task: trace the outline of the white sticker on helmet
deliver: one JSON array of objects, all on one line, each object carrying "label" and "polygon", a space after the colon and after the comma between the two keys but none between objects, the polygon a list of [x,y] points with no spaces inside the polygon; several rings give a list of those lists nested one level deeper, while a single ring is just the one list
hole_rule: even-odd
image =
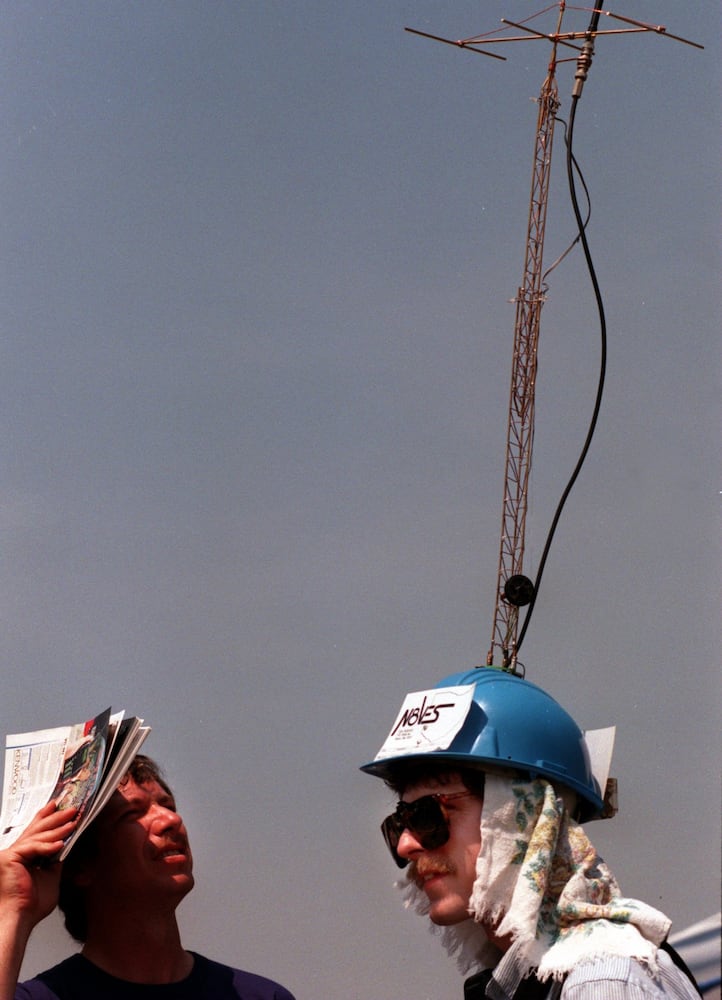
[{"label": "white sticker on helmet", "polygon": [[470,708],[475,685],[471,684],[455,687],[437,688],[411,693],[407,695],[389,735],[374,759],[379,760],[401,755],[447,749],[463,725]]}]

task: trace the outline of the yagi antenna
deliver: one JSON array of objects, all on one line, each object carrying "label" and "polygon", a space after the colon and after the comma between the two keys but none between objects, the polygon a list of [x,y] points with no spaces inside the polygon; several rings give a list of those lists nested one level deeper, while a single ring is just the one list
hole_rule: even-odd
[{"label": "yagi antenna", "polygon": [[[493,629],[486,665],[517,672],[517,658],[535,603],[548,551],[561,511],[585,458],[596,424],[603,386],[606,361],[606,332],[603,307],[586,240],[586,222],[579,213],[574,190],[574,170],[578,169],[572,153],[573,117],[592,61],[595,38],[610,35],[653,33],[703,50],[704,46],[667,31],[666,27],[647,23],[599,8],[571,7],[562,0],[519,22],[501,19],[503,27],[458,41],[406,27],[407,32],[497,59],[506,58],[487,48],[503,44],[537,41],[551,42],[552,54],[540,94],[533,165],[524,273],[515,301],[516,313],[508,421],[501,535]],[[534,430],[535,389],[541,308],[546,296],[545,277],[566,254],[544,272],[543,254],[554,125],[559,104],[556,65],[577,59],[572,96],[572,110],[567,137],[567,163],[572,199],[579,231],[574,242],[582,242],[597,300],[602,334],[602,352],[599,383],[592,419],[582,452],[556,510],[534,583],[523,571],[525,532]],[[563,14],[570,10],[590,13],[590,22],[585,30],[562,31]],[[529,23],[556,8],[558,13],[554,32],[539,31]],[[598,28],[601,17],[618,22],[622,27]],[[520,607],[528,608],[520,635],[518,631]],[[572,49],[577,55],[558,59],[558,49]],[[522,34],[509,34],[510,28]]]},{"label": "yagi antenna", "polygon": [[[505,61],[506,57],[494,52],[490,52],[480,49],[479,45],[493,45],[512,42],[539,40],[544,40],[578,49],[581,47],[571,44],[576,40],[586,40],[589,36],[590,30],[562,32],[558,30],[554,33],[544,33],[528,27],[527,22],[546,13],[556,5],[552,5],[532,15],[523,22],[515,22],[505,18],[501,18],[501,24],[527,33],[519,36],[503,35],[501,29],[468,38],[456,40],[433,34],[409,27],[405,28],[406,32]],[[574,10],[614,19],[630,26],[625,28],[593,29],[591,33],[594,36],[646,33],[656,33],[699,49],[704,49],[703,45],[669,32],[665,26],[651,24],[599,8],[574,7],[568,6],[561,0],[558,5],[562,14],[566,10]]]}]

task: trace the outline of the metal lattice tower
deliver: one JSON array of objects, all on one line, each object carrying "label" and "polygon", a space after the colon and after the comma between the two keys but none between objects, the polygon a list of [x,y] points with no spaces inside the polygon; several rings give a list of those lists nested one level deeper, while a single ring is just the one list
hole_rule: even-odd
[{"label": "metal lattice tower", "polygon": [[502,666],[507,667],[515,660],[519,607],[509,602],[505,594],[506,582],[523,574],[524,543],[534,430],[535,391],[541,310],[545,293],[542,284],[542,265],[555,116],[559,106],[554,60],[540,92],[531,189],[523,280],[517,294],[511,383],[510,389],[502,523],[495,612],[491,646],[487,658],[488,665],[493,665],[495,648],[501,652]]}]

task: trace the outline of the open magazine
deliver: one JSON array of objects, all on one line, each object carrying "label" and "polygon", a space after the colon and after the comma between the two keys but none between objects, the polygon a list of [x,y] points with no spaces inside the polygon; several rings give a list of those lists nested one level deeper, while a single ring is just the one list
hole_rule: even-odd
[{"label": "open magazine", "polygon": [[60,808],[78,807],[80,821],[62,849],[58,860],[65,858],[82,832],[108,801],[150,731],[140,718],[133,717],[125,718],[123,711],[112,715],[110,707],[96,717],[85,722],[57,728],[7,736],[0,822],[0,850],[7,848],[16,840],[41,808],[54,799]]}]

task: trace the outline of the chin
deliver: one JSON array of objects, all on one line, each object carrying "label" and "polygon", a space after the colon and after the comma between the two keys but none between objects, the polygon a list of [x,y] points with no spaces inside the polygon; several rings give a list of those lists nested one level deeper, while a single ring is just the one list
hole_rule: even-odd
[{"label": "chin", "polygon": [[193,889],[195,882],[194,876],[190,873],[182,877],[178,877],[174,880],[177,890],[184,895],[188,893]]},{"label": "chin", "polygon": [[470,919],[470,915],[466,906],[462,905],[443,907],[445,906],[434,907],[433,904],[428,914],[431,922],[438,926],[452,926],[463,922]]}]

